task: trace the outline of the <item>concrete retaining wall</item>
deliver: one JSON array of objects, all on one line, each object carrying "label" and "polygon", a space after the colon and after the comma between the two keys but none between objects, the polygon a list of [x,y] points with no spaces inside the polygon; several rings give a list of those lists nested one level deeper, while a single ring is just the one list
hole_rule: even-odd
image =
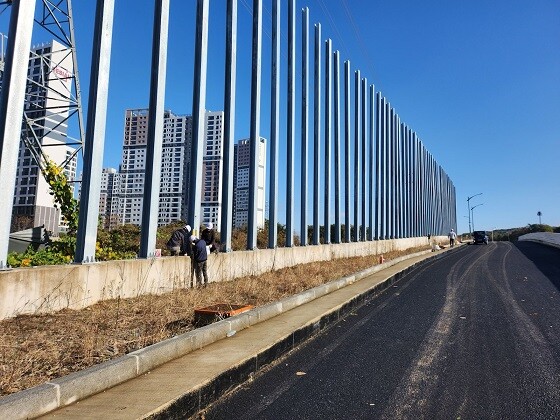
[{"label": "concrete retaining wall", "polygon": [[517,240],[524,241],[531,241],[536,242],[550,246],[560,248],[560,233],[540,232],[534,232],[536,233],[531,233],[520,236]]},{"label": "concrete retaining wall", "polygon": [[[190,275],[190,259],[186,257],[165,257],[159,258],[102,262],[96,263],[14,269],[0,272],[0,320],[22,314],[48,313],[65,308],[81,309],[102,300],[120,297],[129,298],[144,294],[163,294],[179,288],[189,287]],[[426,237],[378,241],[285,248],[242,251],[209,256],[208,269],[210,281],[228,281],[248,275],[258,275],[268,271],[272,271],[305,263],[342,258],[380,254],[396,250],[401,250],[429,244]],[[446,238],[434,238],[443,242]]]}]

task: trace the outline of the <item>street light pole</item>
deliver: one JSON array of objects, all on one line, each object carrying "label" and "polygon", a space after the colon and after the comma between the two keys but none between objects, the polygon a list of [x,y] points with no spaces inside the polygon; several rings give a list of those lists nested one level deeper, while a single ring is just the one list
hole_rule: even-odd
[{"label": "street light pole", "polygon": [[473,236],[472,235],[471,224],[471,216],[470,212],[471,212],[470,204],[470,200],[475,197],[479,195],[482,195],[482,193],[477,193],[479,194],[476,194],[467,198],[468,209],[469,225],[469,235]]},{"label": "street light pole", "polygon": [[474,214],[473,209],[484,204],[485,203],[480,203],[482,204],[479,204],[470,208],[470,209],[472,213],[472,224],[474,230]]}]

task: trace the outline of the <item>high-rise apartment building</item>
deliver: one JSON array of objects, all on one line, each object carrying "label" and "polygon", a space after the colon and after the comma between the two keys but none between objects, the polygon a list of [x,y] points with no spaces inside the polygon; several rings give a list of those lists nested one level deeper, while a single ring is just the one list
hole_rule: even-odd
[{"label": "high-rise apartment building", "polygon": [[[161,166],[160,190],[158,216],[158,225],[164,225],[179,220],[186,220],[190,181],[190,167],[192,140],[192,117],[175,115],[170,111],[165,111]],[[118,215],[120,224],[130,223],[140,225],[142,217],[143,199],[143,191],[145,179],[147,138],[148,134],[148,109],[131,109],[126,111],[123,150],[120,172],[119,201]],[[201,203],[202,222],[217,224],[220,219],[221,210],[223,122],[223,112],[208,112],[205,117],[205,138],[203,152],[203,181]]]},{"label": "high-rise apartment building", "polygon": [[[233,227],[240,228],[248,225],[249,195],[250,148],[250,139],[243,139],[234,145],[234,190]],[[257,190],[257,228],[264,228],[265,222],[265,191],[266,169],[266,139],[261,137],[258,149]]]},{"label": "high-rise apartment building", "polygon": [[205,121],[205,139],[203,151],[203,179],[201,205],[201,222],[206,225],[211,222],[219,229],[218,223],[221,219],[221,206],[223,163],[223,111],[217,112],[206,112]]},{"label": "high-rise apartment building", "polygon": [[[192,136],[192,121],[190,117],[177,115],[165,110],[161,162],[161,178],[159,196],[158,225],[164,225],[184,218],[186,202],[184,191],[188,181],[188,163],[190,159],[189,145],[187,140]],[[145,178],[148,129],[148,109],[128,109],[125,114],[125,120],[124,139],[120,172],[119,203],[119,218],[120,224],[133,224],[140,225],[142,218],[143,196]]]},{"label": "high-rise apartment building", "polygon": [[99,216],[102,220],[103,229],[114,229],[118,224],[118,202],[120,179],[120,174],[115,168],[104,168],[102,172],[99,207]]},{"label": "high-rise apartment building", "polygon": [[[75,179],[77,160],[75,149],[66,144],[68,128],[67,123],[72,86],[73,68],[72,51],[55,40],[35,47],[31,49],[28,71],[28,80],[25,96],[24,115],[27,122],[23,124],[22,135],[30,139],[36,138],[40,143],[48,159],[59,165],[64,165],[65,176],[71,181]],[[56,235],[65,228],[59,212],[54,206],[54,202],[48,185],[40,173],[39,168],[30,151],[21,140],[18,162],[13,208],[13,215],[26,215],[32,217],[34,226],[44,225],[46,229]]]}]

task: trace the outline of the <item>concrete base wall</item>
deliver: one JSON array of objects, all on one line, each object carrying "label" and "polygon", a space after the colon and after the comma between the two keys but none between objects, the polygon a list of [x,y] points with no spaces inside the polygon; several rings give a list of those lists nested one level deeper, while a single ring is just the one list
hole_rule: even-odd
[{"label": "concrete base wall", "polygon": [[[189,257],[165,257],[149,259],[127,260],[60,266],[48,266],[0,271],[0,320],[24,314],[50,313],[64,308],[81,309],[103,300],[118,298],[128,298],[146,294],[163,294],[179,288],[189,287],[191,271]],[[254,275],[306,263],[359,256],[373,255],[420,246],[429,245],[426,237],[378,241],[257,250],[253,251],[241,251],[211,255],[208,261],[208,273],[210,282],[229,281],[243,276]],[[433,238],[444,243],[446,237]]]}]

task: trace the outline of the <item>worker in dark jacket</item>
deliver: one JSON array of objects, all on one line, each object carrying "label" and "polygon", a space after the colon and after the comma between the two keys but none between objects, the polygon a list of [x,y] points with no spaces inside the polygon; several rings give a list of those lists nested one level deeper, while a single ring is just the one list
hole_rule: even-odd
[{"label": "worker in dark jacket", "polygon": [[[190,237],[190,241],[194,244],[193,249],[193,255],[195,268],[196,278],[199,287],[204,287],[208,284],[207,263],[208,254],[207,251],[206,243],[203,239],[199,239],[193,235]],[[202,277],[204,278],[204,282],[202,282]]]},{"label": "worker in dark jacket", "polygon": [[214,228],[213,223],[210,222],[202,232],[201,235],[201,239],[203,239],[206,243],[206,245],[210,247],[210,252],[216,252],[216,254],[218,250],[215,236],[215,232]]},{"label": "worker in dark jacket", "polygon": [[192,246],[189,246],[189,242],[188,239],[190,235],[191,229],[190,225],[186,225],[181,228],[174,231],[171,237],[168,241],[166,245],[168,249],[172,255],[190,255],[191,250]]}]

